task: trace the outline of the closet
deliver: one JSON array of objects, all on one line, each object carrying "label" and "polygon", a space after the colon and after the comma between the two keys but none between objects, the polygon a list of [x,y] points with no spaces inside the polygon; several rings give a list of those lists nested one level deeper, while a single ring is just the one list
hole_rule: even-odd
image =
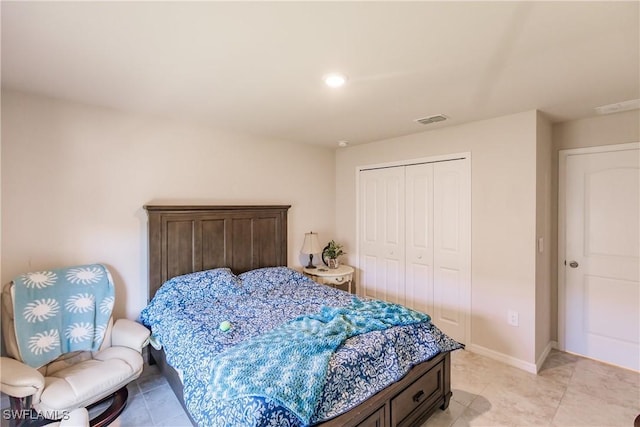
[{"label": "closet", "polygon": [[402,304],[430,315],[437,326],[453,338],[464,343],[468,342],[470,310],[470,159],[467,155],[450,159],[430,161],[426,159],[403,165],[364,167],[359,170],[359,212],[358,216],[359,244],[360,293],[366,296]]}]

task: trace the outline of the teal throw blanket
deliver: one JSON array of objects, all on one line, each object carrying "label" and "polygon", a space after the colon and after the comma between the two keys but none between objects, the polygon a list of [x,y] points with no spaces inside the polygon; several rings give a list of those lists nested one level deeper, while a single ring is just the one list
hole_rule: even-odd
[{"label": "teal throw blanket", "polygon": [[98,350],[103,340],[113,308],[114,300],[114,284],[108,271],[102,264],[93,264],[24,274],[14,278],[14,312],[16,336],[21,357],[26,364],[36,368],[43,366],[65,353],[82,350],[94,351]]},{"label": "teal throw blanket", "polygon": [[305,425],[309,423],[317,405],[324,383],[330,357],[347,338],[373,331],[383,330],[392,327],[430,321],[429,316],[399,305],[375,300],[362,300],[354,297],[350,305],[343,307],[323,307],[318,314],[299,317],[274,329],[267,333],[243,342],[218,355],[214,360],[209,391],[215,399],[229,399],[248,396],[259,396],[272,399],[287,407],[299,417]]}]

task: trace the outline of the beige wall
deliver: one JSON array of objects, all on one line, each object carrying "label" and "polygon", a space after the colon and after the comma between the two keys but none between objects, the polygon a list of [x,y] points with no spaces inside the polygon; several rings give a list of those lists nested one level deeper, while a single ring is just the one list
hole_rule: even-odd
[{"label": "beige wall", "polygon": [[109,265],[114,275],[118,297],[115,314],[135,318],[146,303],[147,271],[147,247],[145,203],[157,199],[167,199],[244,204],[257,203],[292,204],[289,214],[289,266],[300,266],[299,253],[305,231],[314,230],[328,240],[334,233],[334,149],[268,140],[223,132],[197,124],[131,114],[12,92],[2,92],[2,257],[2,284],[21,272],[74,264],[100,262]]},{"label": "beige wall", "polygon": [[[356,167],[365,165],[462,152],[471,152],[472,194],[472,318],[471,345],[530,364],[535,363],[535,354],[536,208],[536,189],[537,111],[517,114],[346,148],[336,151],[336,236],[346,247],[349,263],[357,266],[356,227]],[[510,308],[519,312],[520,327],[507,325],[507,312]]]},{"label": "beige wall", "polygon": [[552,168],[552,127],[550,121],[539,111],[537,120],[536,185],[536,237],[541,240],[536,250],[536,260],[535,309],[536,313],[535,360],[541,365],[543,356],[546,357],[545,352],[550,350],[552,329],[556,329],[551,323],[551,305],[552,297],[551,292],[553,280],[551,276],[551,247],[552,243],[551,232],[552,190],[551,186]]},{"label": "beige wall", "polygon": [[[640,141],[640,114],[635,111],[551,125],[541,114],[532,111],[341,149],[330,149],[227,133],[195,123],[166,120],[77,104],[19,93],[2,91],[1,187],[1,275],[3,284],[20,272],[77,263],[104,262],[112,268],[119,297],[115,315],[135,318],[146,301],[147,266],[146,215],[141,206],[152,200],[163,199],[233,203],[291,203],[289,226],[289,266],[300,266],[299,248],[305,231],[319,231],[322,240],[335,238],[346,246],[348,262],[357,266],[356,227],[356,166],[463,152],[472,153],[472,345],[533,364],[552,340],[557,340],[557,169],[559,149]],[[520,312],[520,327],[511,327],[505,322],[508,309]],[[537,237],[542,237],[551,259],[536,252]]]},{"label": "beige wall", "polygon": [[634,142],[638,142],[640,135],[640,111],[636,110],[614,114],[611,114],[554,124],[552,136],[555,150],[578,148]]},{"label": "beige wall", "polygon": [[621,113],[606,115],[554,124],[552,130],[553,147],[552,156],[552,247],[551,267],[552,283],[551,296],[552,294],[551,321],[554,326],[552,330],[552,340],[557,341],[558,307],[558,290],[557,286],[558,268],[558,172],[558,150],[627,143],[640,141],[640,112],[636,110]]}]

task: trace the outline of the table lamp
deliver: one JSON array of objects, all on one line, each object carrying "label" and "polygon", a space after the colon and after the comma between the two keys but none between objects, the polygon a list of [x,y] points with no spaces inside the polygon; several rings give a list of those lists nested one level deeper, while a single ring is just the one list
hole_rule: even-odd
[{"label": "table lamp", "polygon": [[305,267],[311,269],[316,268],[313,264],[313,253],[319,253],[323,250],[320,246],[317,233],[310,232],[305,234],[305,236],[301,253],[309,255],[309,264]]}]

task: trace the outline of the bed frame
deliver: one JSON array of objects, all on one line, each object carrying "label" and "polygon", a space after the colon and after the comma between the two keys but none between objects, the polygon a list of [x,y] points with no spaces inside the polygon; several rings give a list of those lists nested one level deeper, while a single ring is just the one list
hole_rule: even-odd
[{"label": "bed frame", "polygon": [[[149,239],[149,301],[166,280],[182,274],[220,267],[228,267],[237,274],[256,268],[275,266],[285,266],[287,262],[287,212],[290,206],[284,205],[252,206],[170,205],[151,204],[144,206],[148,213]],[[450,376],[450,353],[439,354],[427,361],[413,367],[407,375],[351,410],[319,425],[324,427],[353,426],[403,427],[420,425],[439,407],[443,410],[447,408],[451,397]],[[166,361],[164,351],[150,348],[150,363],[156,363],[184,407],[183,387],[177,372]]]}]

